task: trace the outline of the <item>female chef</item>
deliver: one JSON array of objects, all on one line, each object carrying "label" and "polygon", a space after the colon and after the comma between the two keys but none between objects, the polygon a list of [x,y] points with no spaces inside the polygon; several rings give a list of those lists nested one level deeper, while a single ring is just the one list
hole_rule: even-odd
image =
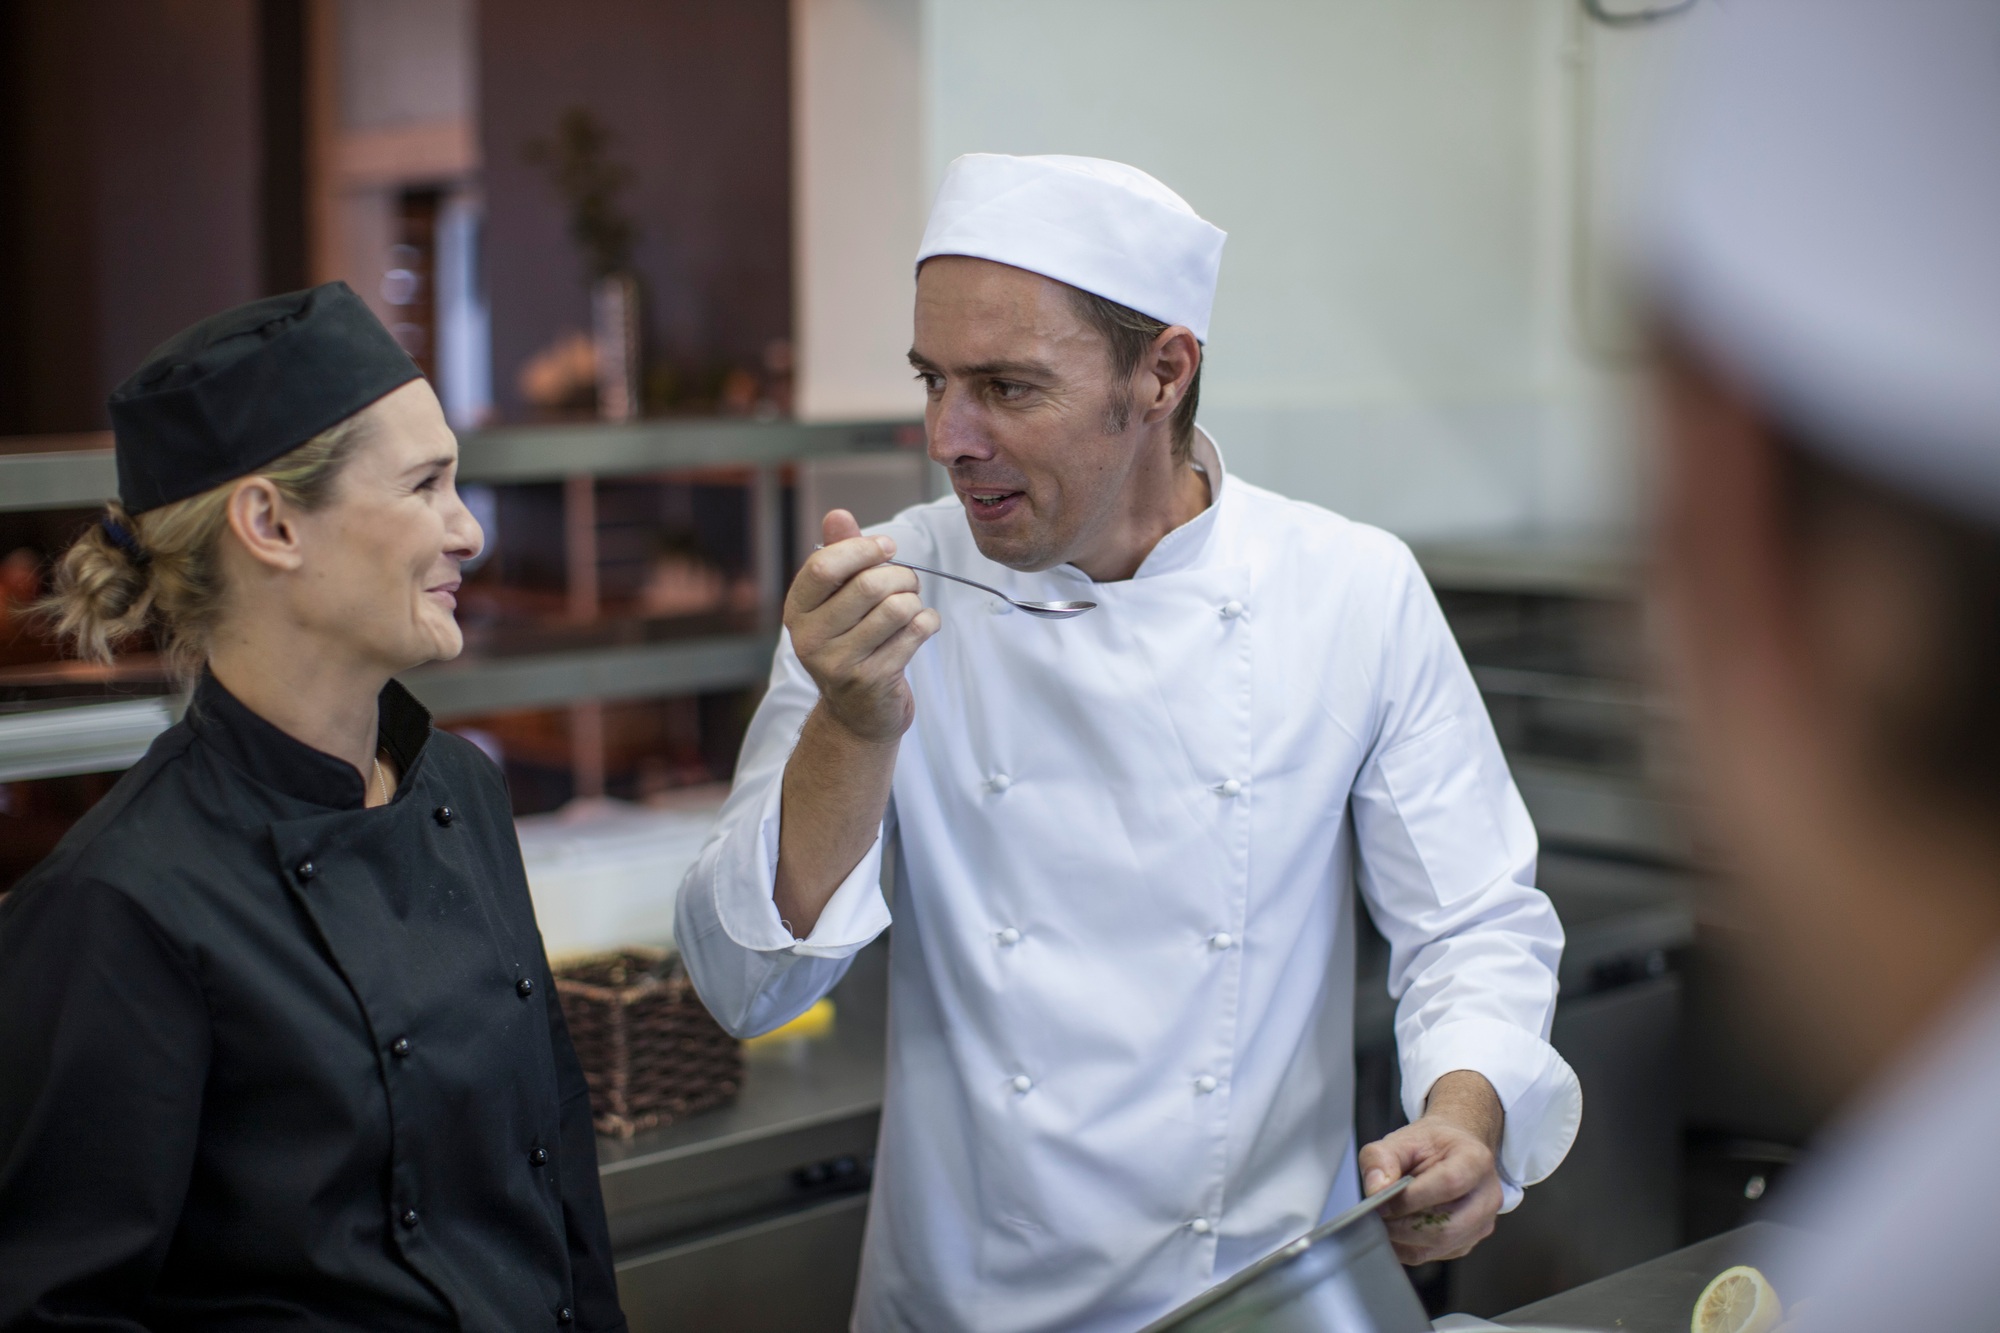
[{"label": "female chef", "polygon": [[111,398],[121,500],[63,556],[51,605],[62,634],[96,659],[145,629],[195,685],[188,711],[0,907],[0,1327],[428,1329],[621,1329],[586,1091],[544,960],[500,773],[472,745],[439,730],[394,674],[461,651],[453,593],[484,535],[455,493],[456,442],[419,370],[352,292],[339,283],[252,303],[201,322],[161,347]]}]

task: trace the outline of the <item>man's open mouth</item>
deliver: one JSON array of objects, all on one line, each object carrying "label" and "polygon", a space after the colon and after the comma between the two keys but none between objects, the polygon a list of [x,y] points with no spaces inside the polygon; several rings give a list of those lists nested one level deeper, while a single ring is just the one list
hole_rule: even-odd
[{"label": "man's open mouth", "polygon": [[971,504],[984,508],[996,508],[1022,492],[1005,490],[996,490],[992,491],[968,491],[964,493]]}]

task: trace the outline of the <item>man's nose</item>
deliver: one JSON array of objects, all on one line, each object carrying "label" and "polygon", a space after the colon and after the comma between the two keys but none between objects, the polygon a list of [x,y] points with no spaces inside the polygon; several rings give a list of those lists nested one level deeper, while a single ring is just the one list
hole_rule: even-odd
[{"label": "man's nose", "polygon": [[948,467],[962,461],[984,461],[994,457],[994,450],[985,430],[977,404],[972,395],[948,384],[938,401],[932,405],[927,413],[929,455],[938,464]]}]

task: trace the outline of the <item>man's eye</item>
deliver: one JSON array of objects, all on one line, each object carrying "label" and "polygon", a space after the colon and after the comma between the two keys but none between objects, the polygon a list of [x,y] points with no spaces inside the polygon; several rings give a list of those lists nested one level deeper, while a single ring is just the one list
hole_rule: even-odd
[{"label": "man's eye", "polygon": [[916,378],[924,387],[927,393],[934,394],[941,392],[943,386],[942,377],[930,372],[918,372]]},{"label": "man's eye", "polygon": [[1029,386],[1015,382],[997,380],[992,382],[991,388],[995,397],[1003,401],[1015,400],[1025,395],[1029,390]]}]

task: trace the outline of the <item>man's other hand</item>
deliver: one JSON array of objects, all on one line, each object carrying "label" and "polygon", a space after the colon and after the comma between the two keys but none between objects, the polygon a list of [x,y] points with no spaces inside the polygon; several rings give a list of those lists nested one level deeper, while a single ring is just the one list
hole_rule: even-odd
[{"label": "man's other hand", "polygon": [[1497,1168],[1497,1152],[1504,1126],[1504,1108],[1485,1077],[1467,1070],[1445,1074],[1433,1086],[1422,1118],[1361,1149],[1358,1159],[1364,1194],[1373,1196],[1406,1174],[1415,1177],[1407,1190],[1381,1208],[1397,1258],[1406,1266],[1461,1257],[1492,1232],[1504,1196]]},{"label": "man's other hand", "polygon": [[913,720],[914,702],[903,672],[918,647],[939,629],[938,613],[921,605],[916,574],[885,562],[895,553],[895,542],[886,536],[864,537],[850,512],[835,509],[825,516],[822,527],[824,546],[808,558],[788,591],[783,618],[797,656],[820,690],[823,711],[844,730],[861,741],[877,744],[896,741]]}]

